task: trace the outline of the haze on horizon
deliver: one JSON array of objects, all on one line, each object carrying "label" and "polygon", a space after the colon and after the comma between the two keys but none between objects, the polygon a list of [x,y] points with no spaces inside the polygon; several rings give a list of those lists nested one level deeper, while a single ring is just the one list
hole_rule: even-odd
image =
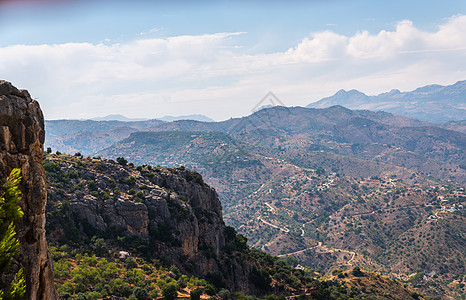
[{"label": "haze on horizon", "polygon": [[405,91],[429,84],[449,85],[466,78],[466,2],[461,0],[435,1],[394,1],[386,2],[365,0],[301,1],[295,0],[284,3],[279,1],[196,1],[76,1],[0,1],[0,78],[12,82],[16,87],[28,89],[33,97],[38,99],[47,119],[90,118],[120,113],[131,118],[158,118],[165,115],[184,115],[201,114],[217,120],[248,115],[267,92],[272,91],[288,106],[303,106],[333,94],[340,89],[357,89],[369,95],[379,94],[396,88]]}]

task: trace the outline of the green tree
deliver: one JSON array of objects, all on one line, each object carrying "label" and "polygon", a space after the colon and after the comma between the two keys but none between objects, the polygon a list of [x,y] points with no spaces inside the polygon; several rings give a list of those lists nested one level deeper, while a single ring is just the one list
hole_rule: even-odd
[{"label": "green tree", "polygon": [[197,288],[191,291],[190,292],[190,299],[193,300],[200,300],[200,298],[202,294],[202,290],[199,288]]},{"label": "green tree", "polygon": [[360,277],[364,275],[360,268],[357,266],[355,266],[352,271],[352,274],[357,277]]},{"label": "green tree", "polygon": [[116,161],[121,165],[123,165],[123,166],[127,165],[127,161],[128,162],[125,158],[121,157],[117,157]]},{"label": "green tree", "polygon": [[[19,248],[19,241],[16,237],[15,227],[13,221],[20,218],[24,215],[17,202],[21,199],[21,193],[18,187],[18,185],[21,180],[20,169],[13,169],[3,186],[0,196],[0,275],[4,273],[9,267],[14,256],[18,254]],[[20,269],[15,275],[15,277],[11,283],[9,288],[4,291],[0,291],[0,300],[8,300],[19,299],[25,294],[25,283],[23,269]]]},{"label": "green tree", "polygon": [[165,300],[172,300],[176,299],[177,295],[177,286],[174,284],[168,284],[167,286],[162,289],[162,294]]}]

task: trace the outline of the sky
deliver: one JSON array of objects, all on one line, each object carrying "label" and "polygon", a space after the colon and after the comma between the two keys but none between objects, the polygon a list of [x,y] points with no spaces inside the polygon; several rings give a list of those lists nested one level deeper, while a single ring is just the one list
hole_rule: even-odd
[{"label": "sky", "polygon": [[8,0],[0,0],[0,79],[9,81],[19,88],[26,89],[39,101],[46,119],[77,119],[119,114],[134,118],[156,118],[169,115],[203,114],[217,121],[248,115],[270,90],[287,106],[302,106],[332,95],[341,89],[357,89],[371,96],[394,89],[408,91],[429,84],[449,85],[466,78],[466,1],[462,0],[391,0],[295,0],[283,1],[235,0],[199,1],[173,0],[169,1],[75,0]]}]

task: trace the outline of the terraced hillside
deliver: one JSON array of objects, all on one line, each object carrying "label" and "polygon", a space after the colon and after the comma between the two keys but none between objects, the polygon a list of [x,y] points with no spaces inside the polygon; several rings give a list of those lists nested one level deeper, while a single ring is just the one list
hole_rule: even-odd
[{"label": "terraced hillside", "polygon": [[91,159],[80,156],[48,154],[43,164],[47,175],[49,200],[47,204],[47,233],[51,246],[58,289],[63,299],[109,299],[116,297],[127,299],[155,299],[161,296],[165,299],[186,298],[196,299],[217,298],[254,299],[282,299],[286,296],[315,299],[424,299],[420,294],[387,277],[375,277],[372,273],[355,268],[346,271],[344,276],[333,278],[323,277],[312,269],[299,267],[292,261],[287,262],[247,246],[245,237],[236,233],[232,227],[226,227],[221,219],[222,212],[215,192],[205,184],[198,173],[182,168],[168,169],[146,165],[137,167],[121,159],[117,162],[98,158]]},{"label": "terraced hillside", "polygon": [[[122,157],[137,164],[165,165],[172,167],[183,165],[199,172],[218,193],[224,209],[225,222],[247,236],[250,244],[277,255],[292,256],[311,267],[329,272],[341,266],[351,267],[355,264],[382,271],[408,281],[420,274],[428,274],[421,281],[411,282],[432,295],[461,294],[464,282],[464,212],[461,208],[466,177],[465,162],[466,134],[440,128],[427,123],[382,112],[353,111],[340,107],[315,109],[274,107],[262,110],[248,117],[215,123],[187,121],[164,123],[133,134],[103,151],[99,155],[112,158]],[[429,233],[431,229],[436,231],[435,242]],[[420,257],[411,258],[421,252]],[[439,222],[436,216],[443,216]]]}]

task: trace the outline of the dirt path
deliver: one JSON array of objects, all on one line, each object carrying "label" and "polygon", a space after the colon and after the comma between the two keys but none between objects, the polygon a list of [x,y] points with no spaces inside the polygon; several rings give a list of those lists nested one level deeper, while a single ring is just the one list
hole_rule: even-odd
[{"label": "dirt path", "polygon": [[355,258],[356,253],[354,252],[353,251],[352,256],[347,262],[347,264],[351,265],[351,261]]},{"label": "dirt path", "polygon": [[293,252],[279,255],[276,256],[279,257],[286,257],[292,255],[299,254],[305,252],[307,250],[313,249],[319,247],[323,246],[322,245],[322,242],[319,242],[318,245],[313,246],[308,248]]},{"label": "dirt path", "polygon": [[257,216],[257,220],[258,220],[272,227],[280,230],[286,233],[288,233],[291,231],[288,228],[284,227],[283,228],[276,225],[270,223],[264,220],[259,216],[258,218]]}]

